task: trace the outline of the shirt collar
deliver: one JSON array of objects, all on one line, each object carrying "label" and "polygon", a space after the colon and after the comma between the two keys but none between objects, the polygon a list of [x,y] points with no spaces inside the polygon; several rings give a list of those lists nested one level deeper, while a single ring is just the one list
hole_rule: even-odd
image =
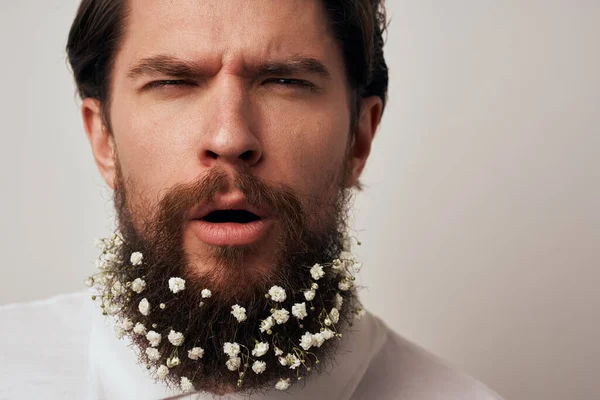
[{"label": "shirt collar", "polygon": [[[119,340],[115,338],[112,321],[105,317],[100,316],[93,318],[90,340],[90,367],[88,379],[89,399],[129,399],[133,398],[156,399],[168,398],[206,400],[217,398],[213,394],[197,394],[178,396],[161,383],[154,382],[146,368],[138,363],[136,354],[125,339]],[[383,345],[387,337],[387,329],[381,321],[367,312],[360,320],[356,320],[353,326],[345,333],[334,361],[326,368],[329,373],[312,377],[304,384],[295,385],[288,391],[284,393],[274,390],[252,398],[264,400],[297,400],[311,398],[349,399],[364,375],[373,357]],[[239,395],[229,394],[218,398],[225,400],[236,400],[245,398]]]}]

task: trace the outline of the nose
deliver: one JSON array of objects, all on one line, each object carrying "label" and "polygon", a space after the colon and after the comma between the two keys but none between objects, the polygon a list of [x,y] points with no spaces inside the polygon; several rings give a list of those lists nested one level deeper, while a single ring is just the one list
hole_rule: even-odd
[{"label": "nose", "polygon": [[260,140],[253,131],[253,118],[249,96],[242,80],[233,76],[226,76],[215,83],[211,91],[207,93],[209,105],[207,115],[212,121],[208,124],[209,128],[202,140],[199,157],[202,165],[209,168],[219,164],[227,164],[235,168],[244,167],[251,167],[257,164],[262,158],[262,148]]}]

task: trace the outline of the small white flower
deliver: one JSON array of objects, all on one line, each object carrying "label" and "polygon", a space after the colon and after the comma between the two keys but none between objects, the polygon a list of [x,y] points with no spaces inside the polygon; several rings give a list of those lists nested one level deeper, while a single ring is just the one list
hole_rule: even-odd
[{"label": "small white flower", "polygon": [[149,347],[150,348],[146,348],[145,352],[149,359],[155,361],[159,360],[160,359],[160,355],[159,351],[155,348]]},{"label": "small white flower", "polygon": [[143,279],[139,278],[137,278],[132,282],[131,286],[131,289],[135,292],[139,294],[140,293],[146,288],[146,283]]},{"label": "small white flower", "polygon": [[301,337],[300,342],[300,347],[306,351],[307,351],[312,347],[313,341],[313,335],[309,332],[307,332]]},{"label": "small white flower", "polygon": [[231,343],[227,341],[224,345],[224,353],[228,355],[231,358],[235,357],[239,354],[240,350],[240,345],[235,342]]},{"label": "small white flower", "polygon": [[337,309],[341,309],[341,308],[343,304],[343,300],[344,300],[342,296],[338,293],[337,293],[335,297],[335,305]]},{"label": "small white flower", "polygon": [[351,249],[352,245],[352,241],[350,237],[349,236],[345,236],[343,240],[343,245],[342,247],[344,251],[349,252]]},{"label": "small white flower", "polygon": [[279,379],[275,386],[276,389],[282,391],[289,389],[290,385],[290,380],[289,378],[287,379]]},{"label": "small white flower", "polygon": [[286,297],[286,293],[284,289],[278,286],[272,286],[269,291],[268,293],[271,299],[276,302],[281,302],[285,301]]},{"label": "small white flower", "polygon": [[357,309],[356,312],[356,317],[354,318],[358,319],[361,319],[366,313],[367,312],[363,309]]},{"label": "small white flower", "polygon": [[256,357],[260,357],[267,353],[267,352],[269,348],[269,344],[265,342],[258,342],[260,343],[256,343],[255,347],[252,351],[252,355]]},{"label": "small white flower", "polygon": [[240,357],[232,357],[234,358],[230,358],[226,363],[227,368],[231,371],[235,371],[235,370],[239,369],[240,365],[241,365],[241,361]]},{"label": "small white flower", "polygon": [[109,263],[118,261],[117,260],[117,255],[112,253],[108,253],[104,254],[104,260]]},{"label": "small white flower", "polygon": [[94,279],[91,277],[90,277],[86,279],[85,284],[86,286],[90,288],[93,287],[94,283]]},{"label": "small white flower", "polygon": [[112,292],[113,296],[120,296],[120,295],[125,293],[126,291],[125,287],[118,281],[116,281],[113,285],[111,289],[111,294]]},{"label": "small white flower", "polygon": [[310,272],[313,279],[318,280],[323,277],[325,276],[325,271],[324,273],[323,268],[320,264],[316,264],[311,268]]},{"label": "small white flower", "polygon": [[319,287],[317,283],[315,282],[313,282],[311,286],[311,287],[313,290],[317,290]]},{"label": "small white flower", "polygon": [[312,345],[316,347],[321,347],[322,345],[325,341],[325,339],[321,333],[317,333],[312,335]]},{"label": "small white flower", "polygon": [[208,289],[203,289],[201,292],[202,299],[203,298],[210,298],[212,295],[211,291]]},{"label": "small white flower", "polygon": [[157,370],[157,375],[159,379],[163,380],[167,376],[169,372],[168,367],[164,366],[166,365],[161,365]]},{"label": "small white flower", "polygon": [[257,374],[260,374],[266,370],[266,363],[262,361],[255,361],[252,366],[252,370]]},{"label": "small white flower", "polygon": [[332,308],[332,309],[329,314],[329,316],[331,320],[334,324],[337,324],[339,321],[339,312],[337,308]]},{"label": "small white flower", "polygon": [[133,252],[130,258],[130,260],[131,264],[135,266],[141,265],[142,263],[143,257],[142,253],[138,252]]},{"label": "small white flower", "polygon": [[236,318],[238,322],[242,322],[246,320],[247,318],[246,313],[246,309],[236,304],[237,305],[232,306],[232,309],[231,314]]},{"label": "small white flower", "polygon": [[282,324],[286,323],[289,319],[289,312],[285,309],[276,309],[272,314],[273,319],[278,323],[276,324]]},{"label": "small white flower", "polygon": [[195,390],[194,386],[193,385],[190,380],[186,377],[181,377],[180,383],[181,389],[184,392],[190,392]]},{"label": "small white flower", "polygon": [[327,326],[331,326],[332,324],[332,320],[331,322],[330,318],[326,318],[324,321],[324,324]]},{"label": "small white flower", "polygon": [[185,288],[185,280],[181,278],[177,277],[171,277],[168,282],[169,286],[169,289],[175,294],[184,290]]},{"label": "small white flower", "polygon": [[144,335],[146,334],[146,330],[145,326],[141,323],[137,322],[133,329],[133,331],[134,333],[140,335]]},{"label": "small white flower", "polygon": [[95,263],[96,268],[102,271],[106,270],[108,267],[108,265],[105,259],[104,258],[100,258],[96,260]]},{"label": "small white flower", "polygon": [[121,320],[121,326],[125,331],[129,331],[133,329],[133,323],[129,318],[125,318],[122,322]]},{"label": "small white flower", "polygon": [[204,350],[200,347],[195,347],[188,351],[188,357],[193,360],[197,360],[202,358],[204,353]]},{"label": "small white flower", "polygon": [[180,359],[176,356],[175,356],[167,359],[167,366],[168,368],[172,368],[180,364]]},{"label": "small white flower", "polygon": [[119,340],[122,339],[125,334],[125,330],[120,326],[118,325],[114,327],[115,335]]},{"label": "small white flower", "polygon": [[350,281],[346,279],[343,279],[343,280],[339,282],[338,287],[340,290],[345,291],[351,290],[350,289],[352,285]]},{"label": "small white flower", "polygon": [[280,349],[276,347],[275,346],[274,351],[275,355],[277,356],[281,356],[283,353],[284,352]]},{"label": "small white flower", "polygon": [[279,360],[281,365],[285,366],[289,366],[290,369],[296,369],[301,363],[300,359],[296,356],[290,353],[288,353],[285,358],[282,357],[281,356]]},{"label": "small white flower", "polygon": [[306,309],[306,305],[303,301],[303,303],[299,303],[294,305],[292,308],[292,315],[296,317],[297,319],[301,320],[305,318],[308,315]]},{"label": "small white flower", "polygon": [[329,340],[333,338],[335,336],[334,332],[329,329],[325,329],[321,331],[321,335],[325,340]]},{"label": "small white flower", "polygon": [[94,239],[95,247],[102,251],[105,251],[106,249],[106,245],[104,239]]},{"label": "small white flower", "polygon": [[121,237],[120,233],[115,233],[114,236],[113,240],[114,246],[119,247],[123,244],[123,241]]},{"label": "small white flower", "polygon": [[304,292],[304,296],[307,301],[311,301],[315,298],[315,294],[316,294],[315,290],[309,290]]},{"label": "small white flower", "polygon": [[273,326],[274,326],[275,322],[272,316],[269,316],[269,317],[262,321],[261,320],[260,331],[263,332],[270,330]]},{"label": "small white flower", "polygon": [[171,344],[175,346],[181,346],[183,343],[185,339],[183,334],[182,333],[171,330],[169,334],[168,335],[168,339]]},{"label": "small white flower", "polygon": [[138,306],[138,308],[141,314],[145,316],[147,316],[150,312],[150,305],[147,299],[145,298],[143,298],[140,302]]},{"label": "small white flower", "polygon": [[146,338],[149,342],[152,347],[156,347],[160,344],[161,340],[161,334],[158,333],[154,331],[150,331],[146,334]]},{"label": "small white flower", "polygon": [[110,315],[116,315],[120,310],[121,309],[119,305],[114,303],[106,303],[105,306],[105,311]]},{"label": "small white flower", "polygon": [[341,270],[342,264],[341,260],[339,259],[334,259],[332,263],[332,269],[334,272],[338,272]]}]

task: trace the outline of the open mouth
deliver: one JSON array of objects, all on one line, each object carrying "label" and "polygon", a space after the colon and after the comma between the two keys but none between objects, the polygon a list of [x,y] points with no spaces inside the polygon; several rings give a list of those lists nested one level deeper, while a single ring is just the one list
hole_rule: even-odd
[{"label": "open mouth", "polygon": [[240,195],[222,195],[210,203],[200,205],[191,211],[189,216],[190,222],[190,228],[197,238],[206,244],[218,246],[241,245],[248,245],[259,242],[269,233],[275,224],[276,217],[272,214],[268,208],[255,207]]},{"label": "open mouth", "polygon": [[242,210],[229,209],[225,210],[215,210],[209,213],[200,220],[212,223],[236,223],[245,224],[261,220],[261,217],[247,210]]}]

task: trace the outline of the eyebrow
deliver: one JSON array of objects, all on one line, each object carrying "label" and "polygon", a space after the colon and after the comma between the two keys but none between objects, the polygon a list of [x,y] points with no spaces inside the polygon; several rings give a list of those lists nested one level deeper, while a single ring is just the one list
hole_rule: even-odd
[{"label": "eyebrow", "polygon": [[[203,75],[203,68],[197,63],[165,55],[159,55],[145,58],[144,58],[128,71],[127,76],[132,79],[147,75],[162,74],[174,77],[192,79],[197,78]],[[299,56],[295,56],[285,60],[266,61],[257,65],[245,67],[245,73],[252,75],[263,76],[269,76],[278,75],[287,76],[305,73],[318,76],[324,79],[331,79],[331,74],[327,67],[322,62],[315,58]]]}]

